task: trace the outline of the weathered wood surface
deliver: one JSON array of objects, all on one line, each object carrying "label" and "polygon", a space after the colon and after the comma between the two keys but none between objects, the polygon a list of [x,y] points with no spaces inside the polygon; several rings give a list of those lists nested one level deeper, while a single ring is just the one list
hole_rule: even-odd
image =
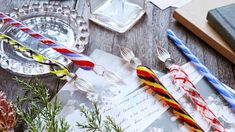
[{"label": "weathered wood surface", "polygon": [[[184,56],[177,48],[166,36],[166,29],[169,28],[173,29],[182,39],[197,57],[211,70],[213,74],[217,77],[223,82],[233,88],[235,88],[235,65],[231,63],[214,50],[177,22],[172,18],[173,8],[169,8],[163,11],[156,7],[149,2],[147,5],[147,14],[129,31],[123,34],[116,33],[103,28],[97,25],[92,22],[89,22],[90,37],[88,46],[85,52],[86,54],[90,54],[93,50],[97,48],[114,54],[120,56],[120,54],[118,50],[120,46],[124,46],[133,49],[135,53],[143,62],[145,64],[155,69],[163,70],[162,65],[157,58],[156,50],[156,46],[159,45],[163,47],[168,49],[172,56],[179,64],[183,64],[187,62],[186,58]],[[11,74],[4,69],[0,68],[0,90],[5,91],[7,94],[9,99],[13,99],[16,95],[23,96],[24,94],[20,86],[19,86],[12,79],[15,75]],[[56,2],[52,0],[0,0],[0,11],[7,12],[11,12],[13,8],[17,7],[20,8],[24,4],[30,4],[34,2]],[[62,4],[66,5],[77,10],[79,14],[84,15],[87,19],[87,9],[85,4],[85,0],[61,0]],[[41,78],[49,88],[53,96],[62,86],[65,82],[58,81],[53,75],[49,77],[43,77]],[[33,79],[31,78],[22,78],[25,79]]]}]

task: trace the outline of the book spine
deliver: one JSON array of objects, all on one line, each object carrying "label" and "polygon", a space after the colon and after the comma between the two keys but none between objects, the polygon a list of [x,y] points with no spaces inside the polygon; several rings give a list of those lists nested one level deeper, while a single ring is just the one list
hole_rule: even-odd
[{"label": "book spine", "polygon": [[216,9],[211,11],[207,13],[207,19],[210,25],[220,34],[233,50],[235,51],[235,34],[232,32],[235,32],[235,31],[232,31],[233,29],[224,19],[219,13]]}]

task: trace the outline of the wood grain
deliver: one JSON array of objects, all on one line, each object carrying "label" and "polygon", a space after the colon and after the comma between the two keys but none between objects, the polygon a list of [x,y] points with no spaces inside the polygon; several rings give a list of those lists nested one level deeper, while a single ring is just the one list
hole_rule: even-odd
[{"label": "wood grain", "polygon": [[[177,63],[181,65],[187,62],[187,60],[181,52],[172,43],[166,36],[166,29],[170,28],[176,32],[177,34],[186,44],[192,51],[212,72],[216,76],[223,82],[227,84],[233,88],[235,88],[235,65],[231,63],[219,54],[214,50],[208,46],[201,40],[174,20],[172,17],[172,15],[174,8],[169,8],[163,11],[149,3],[147,5],[147,12],[145,16],[129,31],[123,34],[116,33],[106,29],[90,21],[89,22],[89,27],[90,35],[89,42],[84,53],[89,54],[95,49],[100,49],[113,54],[120,56],[119,49],[121,47],[127,47],[131,48],[134,52],[143,62],[143,64],[150,66],[152,68],[162,71],[163,67],[157,57],[156,47],[161,46],[169,50],[172,56],[176,61]],[[12,79],[15,75],[10,73],[4,69],[0,68],[0,90],[4,91],[8,94],[8,99],[12,100],[17,96],[23,96],[24,94],[20,86],[19,86]],[[88,8],[87,8],[85,0],[64,0],[60,2],[76,10],[79,14],[84,16],[84,18],[88,18],[87,14]],[[0,11],[9,12],[16,7],[20,7],[24,4],[30,4],[38,0],[11,0],[7,1],[3,0],[0,0],[0,3],[6,3],[0,5]],[[51,92],[53,97],[58,91],[65,83],[60,81],[53,76],[48,76],[39,78],[47,85]],[[48,2],[52,3],[58,1],[50,0],[42,0],[39,2]],[[77,68],[72,66],[71,68],[73,71]],[[34,78],[21,78],[24,79],[29,80]]]},{"label": "wood grain", "polygon": [[[229,86],[234,87],[235,84],[234,69],[235,66],[224,58],[189,31],[186,29],[172,18],[172,15],[174,8],[169,8],[163,11],[149,3],[147,5],[147,12],[145,16],[129,31],[123,34],[116,33],[106,29],[94,23],[89,21],[89,26],[90,34],[89,43],[85,52],[85,53],[90,54],[93,50],[97,48],[114,54],[120,56],[119,47],[129,47],[135,52],[136,56],[138,56],[143,60],[143,64],[145,64],[151,67],[159,70],[163,70],[163,66],[157,58],[156,50],[156,46],[161,46],[168,49],[174,59],[181,65],[187,62],[186,58],[184,56],[172,43],[166,36],[166,29],[170,28],[176,32],[177,34],[186,44],[192,51],[212,72],[216,76],[221,79],[221,81],[228,84]],[[79,14],[87,18],[88,10],[85,0],[64,0],[60,1],[63,5],[68,6],[77,10]],[[15,95],[5,88],[2,88],[7,85],[13,88],[16,87],[17,90],[21,90],[10,78],[14,77],[14,75],[10,74],[1,68],[0,72],[4,77],[1,82],[0,86],[3,91],[6,91],[13,96],[8,98],[12,98]],[[30,4],[38,0],[11,0],[6,2],[4,7],[2,4],[0,10],[4,12],[9,12],[16,7],[20,7],[24,4]],[[46,83],[53,94],[57,93],[58,89],[62,87],[65,82],[58,81],[55,77],[50,76],[48,77],[39,78]],[[58,2],[58,0],[42,0],[39,2]],[[73,71],[77,68],[72,66],[72,67]],[[4,2],[4,0],[0,0],[0,2]]]}]

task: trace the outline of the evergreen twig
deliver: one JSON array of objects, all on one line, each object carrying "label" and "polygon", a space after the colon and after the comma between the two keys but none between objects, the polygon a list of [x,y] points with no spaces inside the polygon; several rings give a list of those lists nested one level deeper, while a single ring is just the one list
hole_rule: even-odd
[{"label": "evergreen twig", "polygon": [[[17,97],[15,101],[15,107],[18,118],[18,122],[21,122],[27,125],[27,129],[31,132],[65,132],[69,130],[69,126],[67,122],[64,121],[66,120],[61,119],[57,119],[56,116],[59,112],[61,106],[60,105],[56,96],[52,103],[50,103],[50,96],[48,91],[44,85],[38,80],[37,80],[33,82],[28,82],[15,78],[16,81],[21,85],[22,85],[26,94],[27,95],[22,98]],[[81,129],[85,129],[86,131],[99,132],[124,132],[124,130],[116,124],[114,120],[109,116],[105,116],[104,120],[96,103],[93,103],[93,107],[91,111],[88,110],[85,106],[81,106],[80,110],[81,112],[87,120],[85,124],[77,122],[77,126]],[[23,107],[27,106],[27,108]]]},{"label": "evergreen twig", "polygon": [[[55,99],[51,104],[50,100],[50,96],[48,91],[44,85],[38,80],[37,80],[33,82],[28,82],[15,78],[16,82],[17,81],[21,86],[22,84],[24,91],[28,94],[22,98],[17,97],[15,101],[15,107],[18,118],[18,122],[21,122],[27,125],[27,129],[31,132],[41,132],[45,131],[50,132],[64,132],[68,131],[69,127],[68,123],[66,122],[62,119],[57,119],[56,116],[59,112],[61,106],[60,105],[57,99],[57,96]],[[23,106],[27,106],[27,108],[23,108]]]},{"label": "evergreen twig", "polygon": [[116,123],[110,116],[106,116],[104,120],[102,120],[102,117],[99,109],[96,103],[93,103],[93,107],[91,111],[87,110],[89,109],[84,106],[81,106],[80,110],[83,114],[86,119],[87,122],[85,123],[81,123],[77,122],[77,126],[81,129],[85,129],[90,132],[90,131],[95,132],[124,132],[124,130],[116,124]]}]

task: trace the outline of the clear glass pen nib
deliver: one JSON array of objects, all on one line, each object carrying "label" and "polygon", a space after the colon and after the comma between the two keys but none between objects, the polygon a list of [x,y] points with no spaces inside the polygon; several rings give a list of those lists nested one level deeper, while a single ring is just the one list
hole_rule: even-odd
[{"label": "clear glass pen nib", "polygon": [[78,78],[76,74],[74,73],[69,73],[67,76],[66,80],[70,83],[74,85],[74,86],[82,91],[87,92],[94,92],[95,90],[94,91],[94,86],[92,84],[85,80],[81,78]]},{"label": "clear glass pen nib", "polygon": [[126,48],[122,47],[121,49],[120,47],[120,52],[123,59],[129,62],[130,62],[132,58],[135,58],[135,56],[133,52],[133,51],[128,48]]},{"label": "clear glass pen nib", "polygon": [[108,81],[113,84],[118,84],[122,83],[122,80],[119,76],[112,72],[107,70],[102,66],[100,65],[96,65],[93,70],[97,75],[102,76]]},{"label": "clear glass pen nib", "polygon": [[93,85],[92,84],[88,82],[83,79],[79,78],[78,78],[73,82],[75,83],[73,83],[75,87],[85,92],[90,93],[95,91]]},{"label": "clear glass pen nib", "polygon": [[108,71],[104,71],[103,75],[105,79],[107,79],[110,83],[114,84],[118,84],[122,83],[122,81],[120,77],[112,72]]},{"label": "clear glass pen nib", "polygon": [[135,57],[136,58],[132,58],[129,62],[132,67],[135,68],[140,65],[142,64],[139,58]]},{"label": "clear glass pen nib", "polygon": [[132,67],[135,69],[137,66],[142,64],[139,58],[135,57],[134,53],[133,52],[133,51],[128,48],[120,48],[120,52],[123,59],[128,62],[131,66]]}]

